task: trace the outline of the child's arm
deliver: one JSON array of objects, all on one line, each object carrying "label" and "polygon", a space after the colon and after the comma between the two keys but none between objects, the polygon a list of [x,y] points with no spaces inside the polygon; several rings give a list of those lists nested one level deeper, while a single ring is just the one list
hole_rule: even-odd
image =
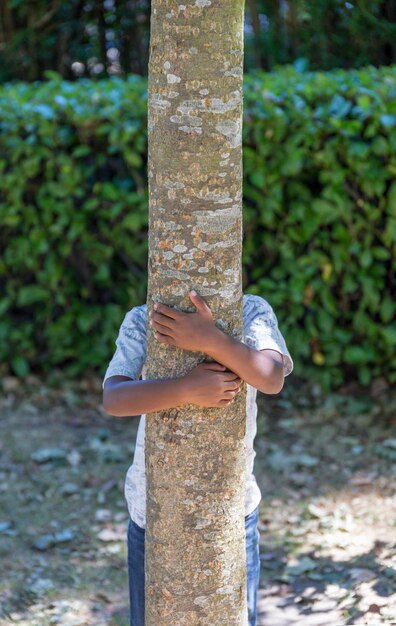
[{"label": "child's arm", "polygon": [[173,379],[149,380],[133,380],[124,376],[110,376],[105,382],[103,393],[103,406],[106,412],[117,417],[129,416],[163,410],[189,403],[207,407],[223,407],[231,403],[240,389],[241,380],[237,375],[228,371],[222,364],[205,362],[199,364],[184,376]]},{"label": "child's arm", "polygon": [[282,389],[284,384],[283,361],[280,353],[271,349],[257,350],[248,346],[224,333],[219,328],[217,338],[208,348],[206,353],[216,360],[227,366],[249,384],[265,394],[278,394]]},{"label": "child's arm", "polygon": [[186,313],[159,303],[152,317],[153,326],[156,332],[155,336],[160,342],[178,346],[189,350],[202,351],[224,365],[253,387],[266,394],[275,394],[280,392],[283,387],[284,381],[283,362],[281,353],[272,349],[256,350],[222,332],[215,324],[211,311],[204,299],[194,292],[190,292],[190,298],[197,309],[197,313]]}]

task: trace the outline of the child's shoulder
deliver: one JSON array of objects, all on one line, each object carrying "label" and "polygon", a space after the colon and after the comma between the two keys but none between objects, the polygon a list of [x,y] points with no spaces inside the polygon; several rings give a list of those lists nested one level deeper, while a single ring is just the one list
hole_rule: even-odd
[{"label": "child's shoulder", "polygon": [[134,306],[126,312],[124,319],[122,323],[122,327],[127,330],[134,328],[139,330],[144,333],[146,332],[146,324],[147,308],[146,304]]},{"label": "child's shoulder", "polygon": [[255,313],[260,313],[271,312],[272,308],[269,302],[261,296],[252,294],[243,294],[243,309],[244,315]]}]

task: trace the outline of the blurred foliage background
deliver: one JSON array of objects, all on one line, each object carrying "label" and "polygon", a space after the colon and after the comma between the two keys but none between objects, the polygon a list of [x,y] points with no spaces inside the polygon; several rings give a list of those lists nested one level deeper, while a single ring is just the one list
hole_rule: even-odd
[{"label": "blurred foliage background", "polygon": [[[28,3],[21,0],[4,0],[0,4],[0,82],[12,80],[42,80],[46,70],[53,70],[69,81],[79,77],[100,77],[133,73],[147,76],[150,17],[150,2],[146,0],[69,0],[65,2],[58,0],[34,0]],[[356,68],[367,64],[388,65],[396,62],[396,2],[392,0],[356,0],[349,2],[337,0],[246,0],[245,41],[245,73],[253,69],[271,70],[278,65],[298,62],[311,69]]]},{"label": "blurred foliage background", "polygon": [[[244,290],[265,296],[273,306],[295,363],[294,376],[317,381],[328,390],[353,380],[367,386],[379,379],[396,381],[396,83],[396,2],[362,1],[353,3],[330,0],[284,2],[248,0],[246,8],[244,110]],[[54,2],[10,0],[0,3],[0,361],[0,375],[51,374],[57,367],[70,378],[94,371],[102,375],[113,352],[118,329],[126,310],[145,301],[147,256],[147,73],[150,4],[120,0]]]}]

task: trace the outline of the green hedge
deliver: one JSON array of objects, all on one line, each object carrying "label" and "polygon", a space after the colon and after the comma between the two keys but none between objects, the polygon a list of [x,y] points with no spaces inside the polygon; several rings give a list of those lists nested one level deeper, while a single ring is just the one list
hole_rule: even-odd
[{"label": "green hedge", "polygon": [[[244,107],[244,290],[260,294],[272,303],[295,363],[294,376],[318,380],[327,390],[355,378],[365,385],[378,375],[396,381],[395,273],[396,239],[396,68],[368,68],[354,72],[299,73],[288,67],[271,74],[255,73],[245,76]],[[11,371],[23,377],[28,371],[49,373],[55,367],[72,376],[96,370],[101,376],[113,352],[118,327],[127,309],[145,301],[147,252],[147,93],[145,80],[136,76],[98,81],[67,82],[50,72],[47,82],[7,84],[0,88],[0,246],[3,251],[0,260],[0,375]]]}]

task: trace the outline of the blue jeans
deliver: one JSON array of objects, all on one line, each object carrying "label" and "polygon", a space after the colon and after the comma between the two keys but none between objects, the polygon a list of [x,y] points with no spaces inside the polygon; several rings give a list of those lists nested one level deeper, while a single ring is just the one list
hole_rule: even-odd
[{"label": "blue jeans", "polygon": [[[144,591],[145,579],[144,566],[145,544],[145,530],[138,525],[129,517],[128,532],[128,571],[130,606],[130,626],[145,626],[145,602]],[[257,527],[259,506],[245,518],[247,593],[248,615],[248,626],[256,626],[256,611],[257,591],[259,586],[260,570],[259,543],[260,534]]]}]

